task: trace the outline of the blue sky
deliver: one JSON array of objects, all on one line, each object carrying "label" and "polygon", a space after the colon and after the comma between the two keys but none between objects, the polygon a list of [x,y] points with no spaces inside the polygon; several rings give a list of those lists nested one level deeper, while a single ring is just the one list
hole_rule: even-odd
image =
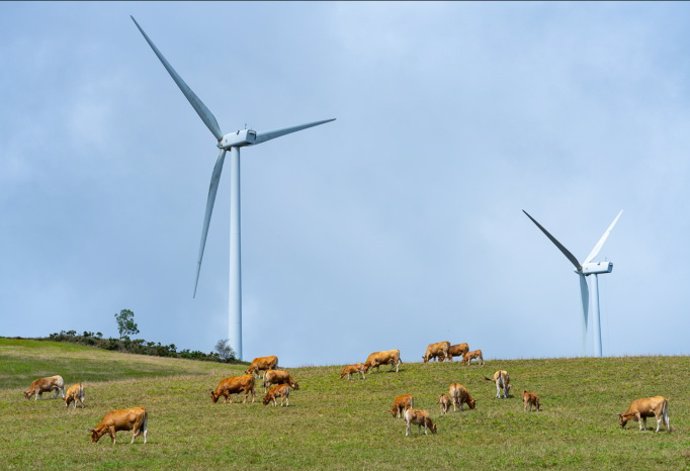
[{"label": "blue sky", "polygon": [[276,353],[285,366],[361,362],[372,351],[399,347],[404,361],[419,361],[427,343],[440,340],[466,341],[492,359],[580,356],[580,291],[572,266],[520,211],[525,208],[582,260],[620,209],[625,211],[598,258],[614,261],[614,273],[600,277],[604,355],[688,354],[687,286],[690,279],[689,225],[690,70],[687,59],[689,5],[685,3],[335,3],[1,3],[0,12],[0,336],[39,336],[70,329],[116,335],[115,312],[132,308],[143,338],[206,351],[227,334],[229,171],[224,172],[209,233],[197,297],[191,297],[208,183],[217,152],[214,139],[183,97],[128,17],[132,14],[187,83],[215,114],[224,132],[248,126],[263,131],[336,116],[338,121],[245,150],[242,155],[242,243],[245,358]]}]

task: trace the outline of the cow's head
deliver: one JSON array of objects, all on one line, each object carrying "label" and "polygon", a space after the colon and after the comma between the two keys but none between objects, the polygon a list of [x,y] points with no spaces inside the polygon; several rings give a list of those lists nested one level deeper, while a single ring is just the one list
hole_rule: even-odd
[{"label": "cow's head", "polygon": [[210,393],[213,403],[216,403],[218,399],[220,396],[220,394],[216,395],[216,393],[212,390],[211,389]]},{"label": "cow's head", "polygon": [[475,409],[476,405],[476,400],[472,398],[469,398],[467,402],[469,408],[471,409]]},{"label": "cow's head", "polygon": [[622,428],[625,428],[626,425],[628,420],[623,414],[619,414],[619,423]]},{"label": "cow's head", "polygon": [[271,402],[272,398],[268,393],[263,399],[263,403],[264,405],[268,405]]},{"label": "cow's head", "polygon": [[26,399],[30,399],[33,396],[34,392],[32,389],[29,389],[23,392],[23,393]]},{"label": "cow's head", "polygon": [[97,443],[103,434],[103,432],[99,432],[97,429],[91,429],[90,431],[91,435],[91,439],[92,443]]},{"label": "cow's head", "polygon": [[424,363],[427,363],[429,360],[429,356],[426,352],[422,357]]},{"label": "cow's head", "polygon": [[431,423],[431,419],[427,419],[429,424],[428,425],[429,430],[431,430],[432,434],[436,434],[437,432],[437,426],[432,421]]}]

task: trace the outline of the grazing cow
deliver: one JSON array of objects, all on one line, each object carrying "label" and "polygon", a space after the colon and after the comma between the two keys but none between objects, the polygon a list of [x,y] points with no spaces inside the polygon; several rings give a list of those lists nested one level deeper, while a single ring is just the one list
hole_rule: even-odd
[{"label": "grazing cow", "polygon": [[523,407],[526,412],[529,406],[529,410],[531,413],[533,406],[535,409],[535,411],[540,411],[540,400],[538,396],[534,393],[529,391],[524,390],[522,395],[523,399]]},{"label": "grazing cow", "polygon": [[251,374],[246,374],[246,375],[230,377],[224,379],[219,382],[215,390],[216,391],[211,391],[211,397],[214,404],[222,395],[225,399],[226,404],[229,398],[231,403],[233,402],[229,395],[244,393],[245,395],[243,403],[245,403],[249,395],[251,395],[253,404],[255,397],[255,377]]},{"label": "grazing cow", "polygon": [[273,356],[259,357],[255,358],[251,363],[245,372],[245,374],[256,374],[260,377],[262,377],[261,372],[264,371],[264,372],[276,368],[278,363],[278,357],[274,355]]},{"label": "grazing cow", "polygon": [[365,374],[368,370],[368,367],[361,363],[350,365],[345,365],[341,371],[340,378],[341,379],[347,376],[348,380],[351,380],[351,375],[359,373],[361,375],[361,379],[365,379]]},{"label": "grazing cow", "polygon": [[619,422],[622,428],[625,428],[626,423],[631,419],[639,422],[640,430],[646,430],[646,417],[655,417],[657,422],[656,432],[659,432],[660,426],[663,419],[667,431],[671,433],[668,410],[668,400],[662,396],[651,397],[634,400],[625,412],[619,415]]},{"label": "grazing cow", "polygon": [[462,357],[466,353],[469,351],[469,345],[466,343],[459,343],[461,344],[451,345],[449,348],[448,353],[450,357],[451,362],[452,361],[452,357]]},{"label": "grazing cow", "polygon": [[464,385],[457,383],[451,383],[449,387],[449,396],[451,397],[453,405],[453,410],[456,411],[458,405],[463,412],[463,404],[466,403],[470,409],[474,409],[476,405],[476,401],[472,397],[467,389]]},{"label": "grazing cow", "polygon": [[403,417],[405,409],[409,407],[414,407],[414,397],[410,394],[403,394],[395,397],[390,412],[394,417]]},{"label": "grazing cow", "polygon": [[441,414],[444,415],[448,412],[453,402],[452,397],[447,394],[441,394],[439,398],[439,404],[440,406]]},{"label": "grazing cow", "polygon": [[426,350],[422,358],[424,363],[426,363],[434,358],[438,361],[444,361],[447,357],[451,362],[453,357],[449,357],[448,351],[450,347],[450,342],[445,341],[433,343],[428,345]]},{"label": "grazing cow", "polygon": [[481,350],[476,350],[465,353],[463,356],[463,361],[468,367],[470,364],[471,360],[476,359],[480,360],[479,361],[480,365],[484,365],[483,355]]},{"label": "grazing cow", "polygon": [[291,388],[289,384],[276,384],[270,387],[263,400],[263,404],[266,405],[272,401],[274,406],[277,406],[276,398],[281,398],[281,406],[289,406],[289,395],[291,391]]},{"label": "grazing cow", "polygon": [[502,397],[507,399],[511,388],[510,382],[510,378],[508,372],[504,370],[498,370],[493,374],[492,378],[484,377],[486,380],[495,382],[496,386],[497,393],[496,398]]},{"label": "grazing cow", "polygon": [[296,382],[294,380],[288,372],[284,370],[267,370],[264,375],[264,382],[263,384],[264,390],[272,385],[281,384],[288,384],[292,389],[298,390],[300,385]]},{"label": "grazing cow", "polygon": [[400,351],[396,349],[390,350],[370,353],[365,362],[366,369],[376,368],[379,372],[379,365],[390,364],[392,372],[394,366],[396,373],[399,371],[399,366],[402,362],[400,358]]},{"label": "grazing cow", "polygon": [[113,446],[116,441],[116,432],[122,430],[132,430],[132,438],[129,444],[133,443],[135,438],[143,433],[144,443],[147,443],[147,421],[148,419],[146,410],[142,407],[134,407],[127,409],[114,410],[106,414],[97,426],[91,430],[91,438],[93,443],[98,442],[101,437],[107,433],[111,438]]},{"label": "grazing cow", "polygon": [[431,430],[432,434],[437,433],[437,427],[431,420],[427,411],[410,407],[407,407],[404,412],[404,416],[406,424],[406,431],[405,436],[409,436],[411,424],[417,424],[421,432],[422,425],[424,428],[424,434],[427,435],[427,430]]},{"label": "grazing cow", "polygon": [[77,404],[78,401],[84,409],[84,389],[82,383],[78,383],[73,385],[68,388],[64,400],[68,409],[71,403],[75,404],[74,405],[74,409],[76,410]]},{"label": "grazing cow", "polygon": [[55,391],[54,398],[56,398],[59,393],[63,399],[65,397],[64,380],[60,375],[50,376],[51,377],[40,378],[32,382],[30,386],[24,392],[25,399],[30,399],[33,395],[36,401],[43,392]]}]

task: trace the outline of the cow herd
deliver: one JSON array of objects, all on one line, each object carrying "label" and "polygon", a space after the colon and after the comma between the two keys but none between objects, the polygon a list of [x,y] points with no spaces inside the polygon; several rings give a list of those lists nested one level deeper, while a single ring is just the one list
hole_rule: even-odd
[{"label": "cow herd", "polygon": [[[244,394],[243,404],[250,398],[253,404],[256,394],[255,387],[257,378],[262,379],[265,393],[262,403],[288,407],[291,390],[299,390],[299,385],[288,371],[278,369],[278,356],[255,357],[243,375],[228,377],[221,380],[214,390],[210,391],[212,402],[216,403],[221,396],[228,402],[232,402],[232,394]],[[148,423],[148,413],[142,406],[109,411],[94,428],[90,430],[92,442],[96,443],[103,435],[108,434],[114,445],[116,441],[116,432],[123,430],[132,432],[131,444],[140,434],[147,443]],[[646,430],[646,418],[653,417],[657,420],[656,433],[663,422],[667,432],[671,431],[668,409],[668,400],[661,395],[633,401],[625,412],[619,415],[619,424],[623,429],[630,420],[638,421],[640,430]],[[65,391],[64,380],[60,375],[36,379],[24,392],[25,398],[37,400],[45,392],[54,392],[54,399],[61,395],[68,409],[71,405],[84,407],[84,385],[77,382]],[[420,432],[437,434],[437,426],[432,420],[427,410],[415,408],[413,395],[408,393],[394,397],[390,413],[397,418],[403,418],[406,424],[405,435],[409,436],[412,425],[417,425]],[[434,359],[439,362],[453,361],[453,357],[462,356],[462,364],[470,366],[472,359],[477,359],[480,365],[484,364],[481,350],[470,351],[467,343],[452,345],[447,341],[429,344],[422,358],[425,364]],[[364,362],[344,366],[340,375],[340,379],[359,374],[362,380],[369,370],[384,365],[391,365],[391,371],[399,372],[401,361],[399,349],[372,352]],[[476,408],[476,401],[464,385],[457,383],[450,383],[447,393],[440,394],[438,401],[441,415],[449,414],[451,406],[456,411],[466,405],[471,409]],[[498,370],[490,377],[483,376],[485,380],[494,382],[496,388],[496,398],[508,399],[511,390],[510,375],[506,370]],[[524,390],[522,394],[523,411],[541,411],[540,398],[535,392]]]}]

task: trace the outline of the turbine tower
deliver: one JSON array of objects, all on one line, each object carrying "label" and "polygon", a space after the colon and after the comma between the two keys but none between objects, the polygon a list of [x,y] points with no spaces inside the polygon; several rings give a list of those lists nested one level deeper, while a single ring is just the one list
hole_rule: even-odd
[{"label": "turbine tower", "polygon": [[292,133],[333,121],[335,118],[313,122],[267,132],[258,132],[249,128],[223,134],[214,115],[196,95],[175,71],[134,18],[130,15],[132,20],[160,61],[201,119],[216,139],[219,152],[211,177],[202,231],[194,289],[194,298],[196,294],[207,235],[226,152],[230,150],[230,178],[231,182],[230,199],[230,244],[229,267],[229,340],[239,359],[243,359],[242,350],[241,278],[240,215],[240,148],[258,144]]},{"label": "turbine tower", "polygon": [[589,289],[586,277],[594,274],[595,301],[594,318],[594,354],[597,358],[602,356],[601,329],[600,315],[598,275],[612,272],[613,264],[610,262],[592,262],[599,253],[613,228],[618,221],[623,211],[621,210],[588,255],[581,264],[572,253],[566,248],[538,222],[528,213],[522,210],[527,216],[551,241],[576,268],[575,273],[579,274],[582,300],[583,315],[582,334],[583,354],[586,354],[586,341],[588,325],[589,297]]}]

